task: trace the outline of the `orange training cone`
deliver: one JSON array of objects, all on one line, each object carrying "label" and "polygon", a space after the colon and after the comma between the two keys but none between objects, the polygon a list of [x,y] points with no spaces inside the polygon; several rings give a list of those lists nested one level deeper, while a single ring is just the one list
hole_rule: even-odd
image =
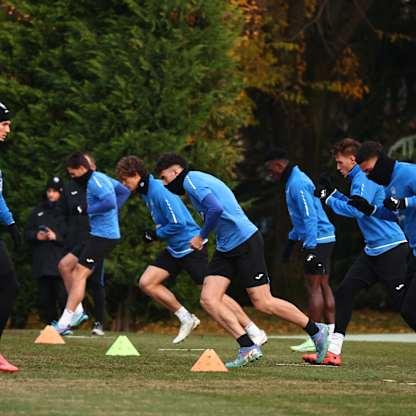
[{"label": "orange training cone", "polygon": [[199,358],[195,363],[191,369],[191,371],[198,372],[229,372],[220,358],[217,354],[213,349],[208,349],[203,352]]},{"label": "orange training cone", "polygon": [[40,332],[40,335],[36,338],[35,343],[44,344],[65,344],[64,340],[52,326],[48,325]]}]

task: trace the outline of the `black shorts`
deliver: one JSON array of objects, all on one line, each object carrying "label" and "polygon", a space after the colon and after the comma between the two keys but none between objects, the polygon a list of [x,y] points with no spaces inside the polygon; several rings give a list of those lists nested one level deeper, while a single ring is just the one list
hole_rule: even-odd
[{"label": "black shorts", "polygon": [[247,240],[232,250],[227,252],[223,252],[216,250],[212,258],[208,268],[208,275],[214,275],[225,277],[230,280],[239,279],[244,288],[249,288],[263,285],[269,283],[268,273],[264,255],[264,243],[261,233],[258,231]]},{"label": "black shorts", "polygon": [[[98,286],[104,287],[105,286],[104,263],[104,259],[96,261],[93,271],[88,280],[88,284]],[[79,259],[82,252],[86,244],[86,242],[75,245],[67,252],[73,255]]]},{"label": "black shorts", "polygon": [[404,243],[384,253],[377,256],[369,256],[364,253],[357,258],[349,270],[344,280],[356,280],[356,287],[368,288],[378,281],[383,283],[387,289],[392,300],[393,306],[400,305],[407,289],[408,282],[407,275],[407,260],[409,251],[408,244]]},{"label": "black shorts", "polygon": [[90,236],[83,245],[78,256],[72,252],[70,252],[80,259],[78,263],[91,270],[98,269],[100,264],[104,261],[105,257],[114,249],[119,240],[117,239],[108,239],[94,236]]},{"label": "black shorts", "polygon": [[[316,252],[317,256],[319,259],[323,264],[325,269],[325,273],[315,273],[317,274],[328,275],[330,274],[331,266],[331,259],[333,250],[335,246],[335,242],[332,242],[328,243],[318,244],[316,247]],[[306,270],[304,270],[305,275],[311,274],[306,272]]]},{"label": "black shorts", "polygon": [[163,250],[151,264],[153,266],[161,268],[167,271],[171,277],[175,277],[183,270],[187,272],[195,283],[199,285],[202,285],[204,279],[207,274],[208,266],[208,255],[206,245],[200,252],[196,250],[183,257],[176,258],[171,255],[167,249]]}]

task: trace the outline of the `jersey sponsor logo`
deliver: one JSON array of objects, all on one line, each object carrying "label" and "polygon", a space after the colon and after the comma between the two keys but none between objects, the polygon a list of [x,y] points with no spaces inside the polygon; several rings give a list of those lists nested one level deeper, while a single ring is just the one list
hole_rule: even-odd
[{"label": "jersey sponsor logo", "polygon": [[71,191],[71,195],[75,195],[79,193],[78,192],[76,189],[75,191]]},{"label": "jersey sponsor logo", "polygon": [[86,262],[92,264],[90,263],[94,263],[96,261],[94,259],[90,258],[86,258]]},{"label": "jersey sponsor logo", "polygon": [[402,284],[400,284],[394,288],[398,291],[399,291],[405,286],[402,282]]},{"label": "jersey sponsor logo", "polygon": [[254,276],[255,281],[256,280],[260,280],[264,275],[264,273],[259,273],[258,275]]}]

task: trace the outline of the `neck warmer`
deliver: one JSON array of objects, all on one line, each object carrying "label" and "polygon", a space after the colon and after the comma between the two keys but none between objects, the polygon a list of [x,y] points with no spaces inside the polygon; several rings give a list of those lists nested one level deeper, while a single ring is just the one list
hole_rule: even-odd
[{"label": "neck warmer", "polygon": [[282,183],[287,183],[288,180],[292,171],[295,166],[296,165],[292,163],[290,161],[283,172],[282,171],[281,180],[284,182]]},{"label": "neck warmer", "polygon": [[148,191],[149,185],[149,174],[148,174],[142,178],[138,184],[137,191],[139,194],[143,194],[146,195]]},{"label": "neck warmer", "polygon": [[77,177],[73,177],[72,179],[80,186],[84,188],[88,187],[87,186],[88,181],[90,178],[93,172],[92,170],[88,170],[84,175]]},{"label": "neck warmer", "polygon": [[372,171],[368,174],[368,178],[377,183],[381,185],[386,186],[390,183],[393,170],[394,169],[395,161],[387,156],[384,152],[380,152],[378,159]]},{"label": "neck warmer", "polygon": [[173,193],[177,195],[183,195],[185,194],[185,190],[183,184],[185,177],[189,171],[185,168],[176,178],[167,185],[166,186],[167,189]]}]

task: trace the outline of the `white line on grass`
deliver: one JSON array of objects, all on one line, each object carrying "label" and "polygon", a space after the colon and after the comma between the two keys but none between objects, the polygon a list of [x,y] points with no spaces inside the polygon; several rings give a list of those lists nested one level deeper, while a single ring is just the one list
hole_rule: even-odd
[{"label": "white line on grass", "polygon": [[[416,333],[382,333],[376,334],[346,334],[346,341],[371,342],[387,342],[410,343],[416,343]],[[274,339],[304,339],[306,335],[302,334],[297,335],[272,335],[268,336],[269,340]]]},{"label": "white line on grass", "polygon": [[102,336],[82,336],[70,335],[66,335],[68,336],[64,336],[64,339],[68,338],[81,339],[113,339],[116,337]]},{"label": "white line on grass", "polygon": [[337,368],[337,366],[321,365],[316,364],[296,363],[277,363],[276,366],[286,366],[301,367],[320,368]]},{"label": "white line on grass", "polygon": [[158,351],[204,351],[207,349],[203,348],[159,348]]}]

